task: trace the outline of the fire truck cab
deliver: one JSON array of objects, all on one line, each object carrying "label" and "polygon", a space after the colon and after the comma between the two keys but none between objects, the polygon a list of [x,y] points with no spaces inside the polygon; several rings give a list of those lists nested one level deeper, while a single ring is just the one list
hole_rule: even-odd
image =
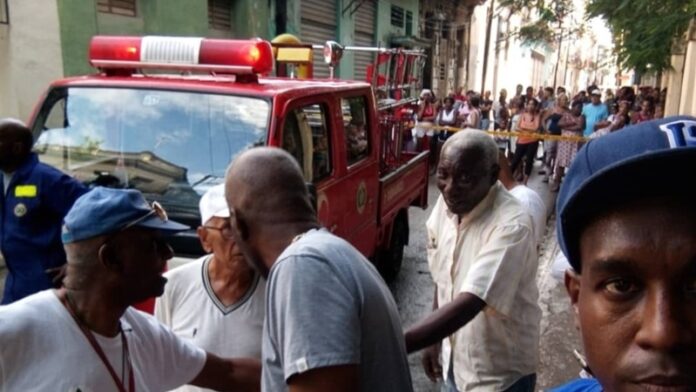
[{"label": "fire truck cab", "polygon": [[279,54],[268,41],[154,37],[93,37],[90,48],[90,63],[100,71],[95,74],[56,81],[46,91],[29,122],[35,137],[34,149],[42,162],[50,164],[90,185],[140,189],[149,200],[161,202],[172,219],[188,224],[193,230],[171,237],[171,243],[180,261],[204,254],[194,229],[200,225],[198,202],[205,190],[224,181],[225,170],[233,158],[243,150],[261,145],[276,146],[286,150],[299,162],[306,180],[316,190],[316,205],[319,219],[326,228],[346,239],[374,261],[388,279],[398,272],[409,233],[407,209],[412,205],[425,208],[427,203],[428,153],[401,152],[401,136],[410,124],[409,108],[415,99],[387,99],[379,104],[373,92],[373,83],[332,79],[318,80],[268,76],[274,68],[282,68],[277,61]]}]

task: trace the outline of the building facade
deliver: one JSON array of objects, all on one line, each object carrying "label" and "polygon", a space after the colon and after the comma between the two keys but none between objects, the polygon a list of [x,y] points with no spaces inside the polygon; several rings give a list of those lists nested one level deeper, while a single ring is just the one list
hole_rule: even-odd
[{"label": "building facade", "polygon": [[[419,27],[419,0],[273,0],[266,2],[251,0],[0,0],[0,116],[11,116],[26,119],[31,115],[32,106],[49,83],[57,78],[94,72],[87,62],[89,39],[95,35],[156,35],[242,38],[259,37],[268,39],[285,32],[297,35],[303,42],[320,45],[331,39],[347,46],[403,46],[412,47],[418,45]],[[366,66],[373,61],[373,53],[346,51],[337,71],[337,76],[350,79],[364,79]],[[315,77],[327,77],[329,70],[323,63],[321,50],[315,50]]]},{"label": "building facade", "polygon": [[671,60],[672,70],[663,74],[662,82],[662,86],[667,87],[668,93],[665,110],[665,115],[669,115],[686,114],[696,116],[696,19],[691,21],[691,25],[684,37],[674,48]]}]

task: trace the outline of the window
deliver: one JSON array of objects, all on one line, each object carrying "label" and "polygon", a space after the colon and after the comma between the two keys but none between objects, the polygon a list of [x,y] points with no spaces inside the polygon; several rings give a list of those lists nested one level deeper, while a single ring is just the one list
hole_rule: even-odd
[{"label": "window", "polygon": [[220,30],[231,31],[232,25],[231,17],[232,9],[231,0],[208,0],[208,15],[209,27],[215,29]]},{"label": "window", "polygon": [[341,104],[343,116],[344,131],[347,155],[347,160],[349,166],[369,156],[369,138],[368,125],[365,108],[366,106],[364,97],[353,97],[351,98],[345,98],[341,100]]},{"label": "window", "polygon": [[405,36],[409,36],[413,35],[413,15],[411,11],[406,11],[405,26]]},{"label": "window", "polygon": [[9,24],[8,0],[0,0],[0,24]]},{"label": "window", "polygon": [[136,0],[97,0],[97,10],[98,12],[114,14],[124,16],[134,17],[137,16],[136,7]]},{"label": "window", "polygon": [[393,5],[391,5],[391,25],[395,27],[403,28],[404,26],[404,9],[401,7]]},{"label": "window", "polygon": [[306,180],[317,182],[327,177],[331,172],[331,160],[330,143],[326,120],[325,109],[317,103],[297,109],[291,112],[286,119],[283,130],[283,148],[296,158],[302,169]]},{"label": "window", "polygon": [[75,88],[52,89],[41,109],[34,130],[39,134],[34,147],[41,161],[64,171],[87,184],[140,189],[149,200],[157,200],[167,209],[171,217],[191,225],[199,225],[198,203],[201,195],[212,186],[224,182],[225,171],[232,158],[247,148],[266,144],[267,126],[270,115],[270,101],[250,97],[158,90],[118,88]]}]

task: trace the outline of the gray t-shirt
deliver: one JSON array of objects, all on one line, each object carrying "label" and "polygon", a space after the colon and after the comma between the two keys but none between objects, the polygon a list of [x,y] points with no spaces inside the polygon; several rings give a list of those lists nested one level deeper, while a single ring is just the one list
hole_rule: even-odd
[{"label": "gray t-shirt", "polygon": [[402,328],[397,308],[389,289],[369,261],[346,241],[323,230],[312,230],[288,247],[280,256],[270,272],[267,288],[266,316],[262,348],[262,391],[287,391],[286,381],[292,376],[316,368],[354,364],[359,365],[360,391],[412,392],[412,388]]}]

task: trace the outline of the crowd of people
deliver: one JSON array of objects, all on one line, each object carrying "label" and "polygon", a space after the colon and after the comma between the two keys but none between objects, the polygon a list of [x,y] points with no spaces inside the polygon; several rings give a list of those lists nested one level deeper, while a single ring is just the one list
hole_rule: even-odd
[{"label": "crowd of people", "polygon": [[[612,89],[607,89],[603,92],[595,85],[591,85],[571,97],[563,86],[540,88],[535,92],[534,88],[517,85],[515,95],[508,100],[507,89],[501,89],[497,100],[493,103],[490,91],[485,91],[482,96],[472,90],[462,95],[462,87],[439,100],[429,88],[421,91],[414,130],[406,135],[406,149],[430,150],[432,173],[439,153],[445,140],[454,134],[455,129],[467,128],[503,132],[517,132],[515,137],[498,134],[497,140],[499,148],[505,151],[516,179],[526,184],[530,176],[541,147],[543,164],[540,174],[544,174],[544,182],[550,182],[552,191],[557,192],[566,169],[570,166],[578,150],[588,139],[600,137],[629,125],[662,118],[667,90],[649,87],[639,87],[637,95],[633,87],[621,87],[615,95]],[[539,134],[568,137],[560,140],[551,139],[542,141],[532,134]]]},{"label": "crowd of people", "polygon": [[[556,206],[559,245],[571,264],[564,280],[583,343],[588,378],[573,380],[556,391],[694,390],[696,383],[696,190],[686,184],[696,161],[696,118],[683,116],[641,121],[617,132],[613,124],[625,126],[627,103],[616,113],[624,119],[603,119],[599,90],[590,90],[590,102],[574,99],[544,89],[546,101],[522,96],[518,88],[515,130],[519,131],[511,163],[499,140],[476,128],[447,133],[436,163],[437,200],[426,223],[427,258],[435,292],[432,312],[404,331],[393,295],[372,264],[358,250],[320,225],[300,166],[289,152],[273,147],[255,147],[238,155],[228,168],[224,184],[210,189],[200,200],[201,223],[196,232],[207,255],[162,276],[163,266],[174,254],[164,237],[188,228],[169,219],[160,204],[147,202],[139,190],[96,188],[86,191],[33,162],[27,144],[31,132],[19,122],[0,120],[0,149],[14,158],[1,166],[6,179],[3,208],[18,220],[29,214],[17,206],[41,211],[43,185],[63,181],[75,203],[54,212],[47,224],[60,227],[58,238],[67,261],[58,279],[59,289],[25,285],[20,297],[10,297],[0,309],[0,390],[162,391],[190,385],[217,390],[256,391],[413,391],[407,355],[420,351],[427,376],[443,381],[443,391],[535,391],[541,314],[537,289],[538,249],[546,213],[524,185],[540,129],[557,134],[607,133],[570,147],[559,142],[556,157],[544,160],[549,166],[567,168]],[[470,97],[466,120],[454,114],[457,97],[446,98],[442,110],[423,104],[422,122],[483,120],[489,100]],[[158,295],[155,316],[132,309],[132,305]],[[9,262],[41,265],[40,241],[34,259]],[[497,102],[499,111],[506,109],[505,98]],[[37,229],[18,224],[13,231]],[[523,166],[519,180],[512,173]],[[20,238],[30,243],[31,231]],[[3,220],[3,240],[9,237]]]}]

